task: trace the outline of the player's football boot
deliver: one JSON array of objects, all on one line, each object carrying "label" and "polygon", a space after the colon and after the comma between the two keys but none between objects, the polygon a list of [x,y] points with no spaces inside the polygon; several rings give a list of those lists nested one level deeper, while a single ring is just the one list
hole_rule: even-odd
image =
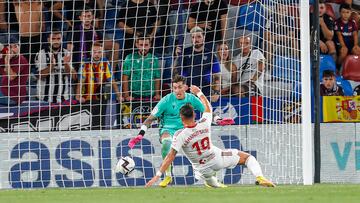
[{"label": "player's football boot", "polygon": [[209,188],[226,188],[227,186],[219,182],[217,178],[213,176],[211,177],[206,179],[205,182],[205,186]]},{"label": "player's football boot", "polygon": [[225,188],[229,187],[221,183],[218,183],[218,185],[214,186],[207,183],[205,183],[205,186],[209,188]]},{"label": "player's football boot", "polygon": [[172,184],[172,177],[170,176],[165,176],[164,178],[159,184],[160,187],[167,187],[171,182]]},{"label": "player's football boot", "polygon": [[256,180],[255,184],[258,185],[260,185],[266,187],[276,187],[276,185],[270,181],[266,179],[266,178],[262,176],[258,176],[257,178],[256,176]]}]

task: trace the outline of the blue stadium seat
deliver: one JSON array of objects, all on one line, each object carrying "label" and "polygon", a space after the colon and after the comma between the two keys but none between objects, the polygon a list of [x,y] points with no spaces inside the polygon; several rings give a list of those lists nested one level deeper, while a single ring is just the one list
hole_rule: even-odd
[{"label": "blue stadium seat", "polygon": [[320,63],[319,67],[320,71],[320,79],[322,78],[322,74],[324,70],[331,70],[335,72],[336,72],[336,64],[332,56],[330,55],[320,55]]},{"label": "blue stadium seat", "polygon": [[238,29],[243,28],[253,31],[259,31],[264,25],[266,20],[264,15],[265,11],[264,7],[259,3],[252,3],[250,4],[242,5],[239,10],[237,21],[237,25],[236,23]]},{"label": "blue stadium seat", "polygon": [[300,71],[300,63],[298,60],[288,57],[280,56],[276,56],[274,59],[272,71],[272,75],[275,80],[280,80],[285,82],[289,82],[300,81],[300,76],[301,78]]},{"label": "blue stadium seat", "polygon": [[110,29],[114,29],[114,28],[116,25],[116,16],[117,12],[116,8],[110,8],[105,11],[105,28]]},{"label": "blue stadium seat", "polygon": [[117,13],[117,9],[115,8],[108,8],[105,12],[105,20],[104,25],[107,34],[115,34],[115,40],[121,40],[123,39],[124,31],[117,27],[116,22]]},{"label": "blue stadium seat", "polygon": [[346,96],[352,96],[353,94],[353,89],[349,81],[342,78],[344,77],[341,76],[337,76],[336,78],[337,84],[343,88],[344,94]]}]

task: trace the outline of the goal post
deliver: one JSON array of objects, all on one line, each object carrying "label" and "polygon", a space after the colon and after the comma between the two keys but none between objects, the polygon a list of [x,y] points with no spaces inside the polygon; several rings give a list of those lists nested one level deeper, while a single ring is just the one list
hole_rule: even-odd
[{"label": "goal post", "polygon": [[312,185],[314,182],[314,162],[313,149],[314,145],[313,138],[313,134],[311,116],[312,109],[311,106],[311,82],[310,45],[310,34],[311,32],[309,23],[311,19],[309,17],[309,0],[300,0],[300,26],[302,31],[300,36],[301,40],[301,62],[302,72],[301,76],[302,84],[302,89],[301,93],[302,99],[302,111],[303,115],[302,126],[302,157],[304,185]]}]

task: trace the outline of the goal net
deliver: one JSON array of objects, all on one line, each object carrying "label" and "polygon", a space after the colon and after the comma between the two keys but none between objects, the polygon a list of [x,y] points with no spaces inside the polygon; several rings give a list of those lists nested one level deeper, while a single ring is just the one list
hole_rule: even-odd
[{"label": "goal net", "polygon": [[[188,85],[194,84],[199,86],[212,103],[214,114],[224,118],[229,116],[235,120],[234,125],[224,127],[212,125],[212,144],[221,148],[235,148],[248,152],[257,158],[265,176],[278,184],[311,184],[311,162],[311,150],[309,117],[310,111],[308,47],[310,33],[308,23],[308,1],[285,0],[194,0],[164,1],[160,0],[48,1],[43,0],[29,1],[0,1],[0,44],[2,48],[0,63],[1,86],[0,99],[0,188],[20,188],[142,186],[154,176],[162,161],[159,129],[162,121],[154,122],[142,141],[131,150],[128,146],[129,140],[138,134],[138,129],[161,99],[172,92],[172,77],[177,74],[185,76]],[[173,185],[195,185],[203,183],[195,178],[190,161],[180,152],[173,163]],[[246,167],[239,166],[218,172],[217,177],[226,184],[253,184],[255,179]],[[124,156],[132,156],[136,165],[134,172],[127,176],[112,171],[118,159]]]}]

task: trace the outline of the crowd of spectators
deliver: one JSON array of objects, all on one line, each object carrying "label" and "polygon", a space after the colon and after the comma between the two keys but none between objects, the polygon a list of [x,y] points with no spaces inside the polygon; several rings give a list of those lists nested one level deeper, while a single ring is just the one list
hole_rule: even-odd
[{"label": "crowd of spectators", "polygon": [[331,55],[336,65],[336,69],[331,71],[324,67],[325,71],[319,75],[323,75],[321,87],[321,96],[327,96],[344,95],[344,94],[340,86],[336,84],[336,76],[341,78],[344,68],[345,61],[349,55],[354,55],[359,56],[360,54],[359,40],[360,36],[358,31],[360,23],[359,14],[359,10],[360,2],[356,0],[320,0],[319,5],[320,49],[321,54]]},{"label": "crowd of spectators", "polygon": [[[162,66],[158,58],[165,54],[173,53],[174,60],[172,73],[180,74],[187,77],[188,84],[199,85],[214,103],[223,95],[251,95],[240,90],[246,89],[261,94],[262,82],[261,76],[264,68],[254,61],[253,57],[258,57],[258,50],[252,54],[242,52],[244,55],[233,60],[225,37],[227,25],[228,4],[222,0],[189,1],[182,5],[177,2],[156,1],[148,0],[133,0],[125,1],[120,4],[116,1],[104,0],[80,0],[70,1],[18,0],[8,1],[0,0],[0,7],[0,42],[4,48],[10,51],[2,53],[2,62],[5,68],[1,69],[2,81],[2,105],[17,105],[26,100],[38,100],[51,103],[58,103],[71,99],[75,99],[82,103],[88,100],[102,100],[97,94],[103,93],[103,87],[110,86],[118,101],[130,101],[134,99],[149,99],[159,100],[161,96],[162,80]],[[108,33],[106,27],[107,22],[106,13],[109,5],[115,6],[116,13],[114,27],[123,32],[122,41],[116,40],[115,33]],[[169,38],[163,36],[169,33],[176,34],[172,41],[175,48],[169,49],[162,44],[159,51],[154,51],[158,48],[156,43],[160,32],[164,42]],[[170,22],[177,22],[173,15],[176,8],[184,10],[183,24],[170,26]],[[191,34],[192,47],[184,47],[184,40],[182,35],[187,32]],[[245,51],[250,49],[250,38],[245,37],[247,45],[239,45]],[[245,62],[250,65],[248,70],[238,65]],[[15,64],[20,62],[22,66],[15,68]],[[8,89],[7,84],[12,84]],[[20,74],[17,78],[15,73]]]},{"label": "crowd of spectators", "polygon": [[[280,3],[275,4],[264,26],[264,33],[254,42],[250,34],[245,33],[230,42],[227,37],[229,9],[228,3],[223,0],[191,0],[181,1],[130,0],[126,1],[110,0],[66,0],[62,1],[32,0],[0,0],[0,43],[3,48],[0,61],[1,88],[0,95],[0,105],[18,105],[27,100],[37,100],[50,103],[60,103],[67,100],[74,99],[82,103],[98,100],[105,105],[111,98],[120,102],[129,102],[135,100],[159,100],[163,95],[163,81],[164,65],[161,60],[166,54],[171,56],[171,78],[175,73],[187,77],[187,83],[200,86],[205,94],[215,103],[222,96],[246,97],[264,95],[264,83],[269,79],[266,75],[270,73],[275,56],[285,56],[299,60],[299,31],[293,28],[299,24],[288,7]],[[347,55],[351,54],[360,55],[358,35],[359,19],[358,11],[360,4],[358,0],[330,1],[321,0],[319,8],[320,18],[320,44],[321,54],[331,54],[338,68],[335,72],[323,74],[322,95],[338,95],[331,92],[342,88],[328,85],[329,81],[336,80],[335,76],[341,75],[341,67]],[[339,10],[332,16],[326,10],[330,6]],[[183,38],[188,34],[191,39],[191,45],[187,47]],[[113,19],[107,18],[111,9],[116,11]],[[113,20],[113,30],[106,27]]]}]

